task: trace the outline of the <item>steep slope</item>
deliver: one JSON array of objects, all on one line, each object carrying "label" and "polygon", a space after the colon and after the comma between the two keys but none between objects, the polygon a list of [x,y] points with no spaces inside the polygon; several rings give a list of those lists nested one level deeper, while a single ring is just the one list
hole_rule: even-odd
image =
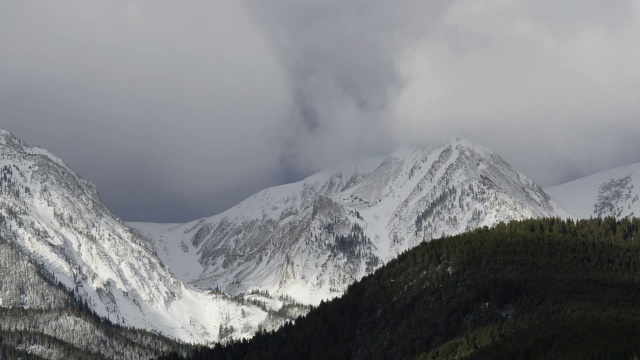
[{"label": "steep slope", "polygon": [[564,208],[574,215],[580,218],[611,216],[619,218],[629,216],[640,216],[640,163],[638,163],[604,171],[560,185],[545,188],[545,191],[558,201]]},{"label": "steep slope", "polygon": [[85,300],[78,291],[66,288],[57,282],[54,275],[35,262],[16,246],[0,237],[0,359],[29,359],[37,356],[49,359],[149,359],[175,351],[186,355],[191,347],[149,332],[116,325],[98,317],[86,306]]},{"label": "steep slope", "polygon": [[296,323],[269,334],[259,334],[249,341],[200,351],[192,359],[510,359],[631,359],[640,355],[640,239],[640,219],[616,221],[612,218],[573,222],[556,219],[528,220],[505,224],[423,244],[405,253],[350,288],[343,297],[321,305]]},{"label": "steep slope", "polygon": [[0,130],[0,234],[22,250],[32,261],[41,264],[69,289],[74,289],[97,314],[117,323],[158,332],[185,341],[204,343],[219,340],[220,329],[233,325],[233,335],[237,337],[250,336],[267,316],[267,312],[256,306],[238,304],[222,296],[194,289],[178,279],[146,245],[144,241],[123,222],[114,217],[102,203],[94,186],[74,173],[62,161],[43,149],[28,146],[4,130]]},{"label": "steep slope", "polygon": [[427,148],[401,149],[386,157],[369,158],[316,174],[300,182],[267,189],[256,194],[224,213],[186,224],[131,224],[151,240],[161,259],[184,280],[201,288],[218,287],[230,293],[238,293],[258,288],[289,295],[305,303],[316,303],[343,293],[349,285],[393,258],[400,252],[427,240],[509,220],[560,215],[566,215],[537,185],[515,170],[497,155],[488,150],[458,139],[442,146]]}]

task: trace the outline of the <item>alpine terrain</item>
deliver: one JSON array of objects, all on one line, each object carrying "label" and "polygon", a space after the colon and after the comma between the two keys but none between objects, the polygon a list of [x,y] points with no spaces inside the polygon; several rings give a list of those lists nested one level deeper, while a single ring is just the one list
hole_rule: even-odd
[{"label": "alpine terrain", "polygon": [[[83,308],[89,308],[91,312],[116,324],[147,330],[186,342],[207,343],[251,336],[259,327],[270,328],[276,326],[289,311],[294,318],[300,310],[285,299],[275,299],[264,293],[233,298],[221,292],[199,290],[182,282],[156,255],[141,236],[112,214],[102,203],[94,185],[78,176],[59,159],[44,149],[28,146],[6,131],[0,129],[0,239],[10,247],[3,250],[2,272],[4,276],[0,281],[0,309],[39,309],[51,311],[70,302],[65,297],[70,291]],[[57,336],[64,330],[73,332],[75,326],[73,322],[56,317],[55,326],[41,330],[51,336]],[[0,321],[0,330],[31,328],[23,322],[17,327],[6,315]],[[58,286],[45,291],[45,281]],[[276,318],[274,314],[285,305],[289,306]],[[33,279],[24,279],[25,274],[32,274]]]},{"label": "alpine terrain", "polygon": [[344,164],[335,169],[319,172],[299,182],[263,190],[221,214],[184,224],[159,224],[135,223],[130,225],[149,238],[159,257],[180,279],[201,289],[214,288],[233,294],[259,290],[290,297],[307,304],[315,304],[342,294],[350,284],[375,270],[404,251],[426,241],[512,220],[569,215],[537,185],[515,170],[498,155],[464,140],[457,139],[441,146],[401,149],[386,157],[374,157]]},{"label": "alpine terrain", "polygon": [[[189,359],[335,359],[430,359],[636,359],[640,351],[640,219],[606,217],[588,220],[532,219],[501,224],[491,229],[479,229],[459,235],[422,244],[402,254],[372,274],[351,286],[342,297],[320,305],[303,318],[272,333],[260,333],[250,340],[196,350]],[[180,358],[176,354],[166,359]]]},{"label": "alpine terrain", "polygon": [[545,191],[555,198],[567,210],[579,218],[614,216],[618,218],[640,215],[640,163],[629,165],[607,170],[560,185],[546,188]]},{"label": "alpine terrain", "polygon": [[[263,190],[222,214],[185,224],[125,224],[104,206],[94,185],[80,177],[49,151],[27,145],[8,132],[0,129],[0,270],[3,276],[0,282],[0,337],[16,340],[13,349],[22,352],[24,341],[14,331],[37,331],[38,336],[61,343],[55,347],[59,359],[68,346],[84,351],[95,351],[95,344],[106,341],[112,343],[111,351],[90,355],[110,357],[152,357],[176,347],[172,340],[204,344],[251,337],[260,329],[271,330],[309,311],[309,305],[344,294],[348,286],[421,242],[511,220],[568,215],[543,190],[489,150],[458,139],[440,146],[401,149],[386,157],[370,157],[315,174],[300,182]],[[84,325],[87,333],[102,334],[94,338],[69,336]],[[127,329],[148,330],[131,342]],[[115,333],[99,318],[119,326]]]}]

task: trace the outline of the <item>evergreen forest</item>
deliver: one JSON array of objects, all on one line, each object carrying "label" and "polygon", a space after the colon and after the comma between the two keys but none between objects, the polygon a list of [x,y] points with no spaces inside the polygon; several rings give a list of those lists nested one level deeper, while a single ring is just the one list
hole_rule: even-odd
[{"label": "evergreen forest", "polygon": [[[640,219],[603,218],[576,221],[551,219],[517,221],[425,243],[404,253],[375,272],[352,285],[342,297],[319,305],[308,314],[274,332],[260,332],[252,339],[197,349],[191,353],[191,359],[537,359],[630,359],[640,354]],[[162,358],[177,359],[180,355],[175,353]]]}]

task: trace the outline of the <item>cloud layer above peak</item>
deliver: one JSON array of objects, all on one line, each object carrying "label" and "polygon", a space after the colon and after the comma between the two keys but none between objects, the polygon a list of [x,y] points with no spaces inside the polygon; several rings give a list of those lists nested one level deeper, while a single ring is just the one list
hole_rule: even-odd
[{"label": "cloud layer above peak", "polygon": [[18,2],[0,0],[0,124],[28,142],[50,148],[83,175],[96,182],[109,206],[128,220],[184,221],[219,212],[263,187],[294,180],[310,172],[362,154],[383,153],[404,142],[423,143],[461,135],[498,152],[522,172],[544,184],[556,183],[609,167],[640,161],[640,104],[636,99],[640,86],[640,2],[636,0],[609,2],[597,0],[526,0],[338,1],[278,0],[214,1],[187,0],[179,3],[161,0],[87,2],[76,0]]}]

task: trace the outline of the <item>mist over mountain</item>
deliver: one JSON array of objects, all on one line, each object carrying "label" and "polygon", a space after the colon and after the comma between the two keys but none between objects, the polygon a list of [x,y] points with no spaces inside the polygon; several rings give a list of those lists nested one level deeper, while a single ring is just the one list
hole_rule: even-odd
[{"label": "mist over mountain", "polygon": [[[275,330],[311,312],[319,303],[343,296],[351,287],[410,249],[433,240],[489,228],[504,228],[504,223],[539,218],[569,219],[609,216],[613,219],[631,217],[639,210],[636,180],[637,164],[611,170],[555,187],[543,189],[491,151],[460,138],[428,147],[402,147],[386,156],[366,157],[315,174],[299,182],[272,187],[259,192],[222,213],[183,224],[126,223],[112,214],[103,204],[95,186],[71,170],[61,159],[44,149],[28,145],[5,130],[0,130],[0,271],[4,274],[0,289],[2,351],[17,357],[25,354],[58,359],[68,352],[78,357],[143,358],[171,354],[188,357],[200,354],[194,345],[228,344]],[[80,328],[96,335],[81,340],[71,335]],[[98,343],[106,341],[116,344],[110,350],[98,349]]]},{"label": "mist over mountain", "polygon": [[303,358],[470,358],[640,358],[637,273],[640,190],[640,0],[349,0],[182,0],[138,0],[116,1],[57,0],[53,1],[0,1],[0,359]]},{"label": "mist over mountain", "polygon": [[640,5],[634,0],[606,2],[599,0],[452,0],[372,0],[301,2],[287,0],[203,1],[142,0],[98,3],[75,0],[60,0],[55,3],[0,2],[0,78],[0,125],[29,143],[41,145],[62,157],[69,166],[99,186],[105,202],[117,215],[129,221],[184,222],[222,212],[263,188],[299,180],[348,159],[387,154],[403,143],[426,145],[458,136],[488,147],[541,186],[555,185],[606,169],[640,162],[640,108],[635,95],[640,84],[638,40],[640,29]]},{"label": "mist over mountain", "polygon": [[[251,336],[259,327],[270,328],[282,319],[270,319],[270,314],[288,303],[264,296],[257,297],[273,304],[269,307],[249,301],[241,297],[235,299],[209,290],[198,290],[182,282],[157,256],[146,240],[110,212],[102,203],[95,187],[67,167],[64,162],[44,149],[28,146],[6,131],[0,130],[0,217],[1,221],[0,236],[25,254],[25,259],[35,262],[64,288],[75,293],[76,298],[98,316],[120,325],[146,330],[186,342],[205,343],[220,341],[226,336],[242,337]],[[10,292],[20,292],[20,304],[0,298],[0,304],[10,307],[19,306],[29,308],[30,292],[11,282]]]},{"label": "mist over mountain", "polygon": [[129,224],[153,240],[153,245],[162,260],[183,280],[201,288],[218,287],[232,294],[259,289],[290,296],[304,303],[316,304],[341,294],[352,283],[395,257],[398,253],[429,240],[507,221],[536,217],[569,216],[540,187],[515,170],[495,153],[457,138],[446,144],[430,147],[402,148],[387,156],[366,158],[315,174],[299,182],[267,189],[252,196],[236,206],[220,214],[181,225],[135,223]]}]

